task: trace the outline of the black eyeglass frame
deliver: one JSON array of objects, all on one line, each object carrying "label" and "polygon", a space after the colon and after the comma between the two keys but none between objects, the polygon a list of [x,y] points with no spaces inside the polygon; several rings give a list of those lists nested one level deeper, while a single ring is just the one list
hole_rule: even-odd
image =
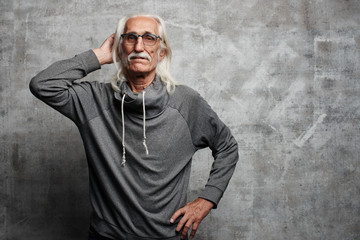
[{"label": "black eyeglass frame", "polygon": [[[157,40],[158,39],[162,40],[163,39],[159,36],[154,34],[148,33],[142,34],[144,35],[140,35],[133,33],[123,33],[125,34],[121,34],[121,36],[125,41],[125,37],[130,35],[136,37],[136,39],[134,43],[132,44],[137,44],[136,43],[139,37],[150,36],[155,38],[155,40],[154,44],[150,45],[145,44],[145,41],[143,40],[144,45],[150,46],[154,46],[156,44]],[[127,44],[130,45],[131,45],[131,44]]]}]

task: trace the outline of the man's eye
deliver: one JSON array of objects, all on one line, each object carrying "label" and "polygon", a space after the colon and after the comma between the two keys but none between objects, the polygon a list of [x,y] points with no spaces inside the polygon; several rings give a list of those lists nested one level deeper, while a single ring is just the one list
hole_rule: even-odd
[{"label": "man's eye", "polygon": [[132,35],[128,35],[127,38],[129,40],[136,40],[136,36]]},{"label": "man's eye", "polygon": [[143,37],[145,40],[152,41],[155,39],[153,36],[149,35],[144,35],[144,37]]}]

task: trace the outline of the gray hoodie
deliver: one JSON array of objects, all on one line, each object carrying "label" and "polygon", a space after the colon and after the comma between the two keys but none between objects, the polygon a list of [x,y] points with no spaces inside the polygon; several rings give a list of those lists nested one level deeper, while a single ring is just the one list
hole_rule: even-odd
[{"label": "gray hoodie", "polygon": [[237,144],[230,131],[200,95],[190,88],[182,85],[177,86],[174,93],[168,94],[165,86],[158,77],[140,94],[133,93],[127,83],[122,84],[120,92],[114,92],[109,83],[76,81],[101,67],[93,51],[89,50],[72,58],[54,63],[34,77],[30,83],[30,89],[34,95],[70,119],[77,125],[84,143],[89,168],[90,198],[92,209],[91,228],[103,236],[116,239],[180,239],[175,230],[177,223],[171,224],[169,220],[173,213],[186,204],[192,157],[197,150],[207,147],[211,149],[214,160],[208,181],[200,197],[213,202],[216,207],[234,171],[238,158]]}]

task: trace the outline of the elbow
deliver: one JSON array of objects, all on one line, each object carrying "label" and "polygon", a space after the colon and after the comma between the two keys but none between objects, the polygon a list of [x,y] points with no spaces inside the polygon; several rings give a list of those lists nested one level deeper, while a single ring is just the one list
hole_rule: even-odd
[{"label": "elbow", "polygon": [[36,77],[36,76],[32,78],[29,83],[29,88],[31,92],[34,96],[39,97],[40,95],[40,86],[39,81]]}]

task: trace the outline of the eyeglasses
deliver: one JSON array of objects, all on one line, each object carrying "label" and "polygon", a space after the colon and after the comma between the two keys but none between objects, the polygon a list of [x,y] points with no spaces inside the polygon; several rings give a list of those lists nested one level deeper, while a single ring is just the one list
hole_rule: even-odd
[{"label": "eyeglasses", "polygon": [[162,40],[161,37],[154,34],[149,34],[149,33],[141,35],[138,35],[134,33],[126,33],[121,35],[121,36],[124,40],[124,43],[127,45],[134,45],[137,41],[139,37],[142,37],[142,42],[143,40],[144,45],[148,46],[152,46],[156,44],[158,37],[161,41]]}]

